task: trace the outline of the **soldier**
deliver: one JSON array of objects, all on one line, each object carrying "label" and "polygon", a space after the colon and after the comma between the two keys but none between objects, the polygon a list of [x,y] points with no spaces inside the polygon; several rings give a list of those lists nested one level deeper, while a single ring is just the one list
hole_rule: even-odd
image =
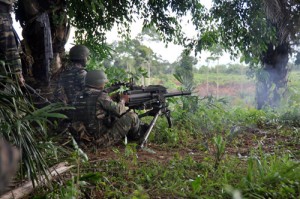
[{"label": "soldier", "polygon": [[74,123],[73,127],[77,130],[81,139],[92,141],[99,147],[104,147],[118,143],[120,140],[126,136],[133,141],[137,141],[144,135],[146,126],[141,124],[141,122],[136,114],[132,112],[128,112],[125,103],[129,99],[122,95],[120,102],[115,102],[109,97],[107,92],[104,89],[105,84],[108,80],[104,72],[97,70],[87,72],[85,83],[85,88],[81,95],[77,96],[75,101],[73,104],[76,109],[72,117],[73,121],[80,121]]},{"label": "soldier", "polygon": [[86,46],[82,45],[76,45],[70,49],[70,51],[69,55],[71,63],[65,67],[64,67],[62,72],[61,72],[58,84],[54,96],[61,101],[62,101],[67,104],[71,104],[74,100],[76,95],[80,93],[84,88],[84,81],[87,71],[84,69],[88,61],[89,54],[89,50]]},{"label": "soldier", "polygon": [[23,29],[22,34],[25,41],[26,47],[29,51],[26,53],[30,53],[28,55],[32,56],[34,61],[32,64],[32,74],[34,78],[33,86],[47,92],[48,87],[50,82],[50,64],[53,57],[52,41],[50,23],[47,8],[42,5],[46,1],[35,0],[18,0],[16,8],[16,18],[20,23]]},{"label": "soldier", "polygon": [[33,61],[31,64],[27,64],[26,70],[24,70],[25,66],[23,64],[23,75],[24,71],[28,71],[28,75],[26,76],[26,81],[34,87],[41,90],[42,95],[48,98],[53,98],[53,87],[57,81],[55,71],[60,68],[59,60],[65,58],[65,51],[64,47],[69,37],[70,25],[68,21],[66,10],[66,0],[18,0],[15,7],[16,18],[20,23],[23,29],[22,36],[23,34],[24,39],[23,43],[26,50],[25,52],[27,57],[32,57]]},{"label": "soldier", "polygon": [[1,67],[0,71],[5,72],[10,72],[16,75],[19,82],[22,86],[26,83],[25,82],[22,74],[22,70],[21,61],[18,50],[12,25],[12,20],[10,14],[10,13],[14,0],[0,0],[0,61],[2,61],[6,64],[4,65],[0,63],[0,67]]}]

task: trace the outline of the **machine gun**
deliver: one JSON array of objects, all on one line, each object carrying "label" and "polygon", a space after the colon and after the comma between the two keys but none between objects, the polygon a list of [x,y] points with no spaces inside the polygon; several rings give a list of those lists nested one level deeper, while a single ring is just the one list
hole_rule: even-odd
[{"label": "machine gun", "polygon": [[140,144],[140,147],[143,148],[147,142],[147,140],[157,120],[159,115],[165,115],[170,129],[172,125],[170,117],[170,111],[167,103],[166,98],[178,96],[191,95],[191,92],[183,91],[171,92],[169,93],[165,87],[161,85],[152,85],[144,87],[142,86],[136,86],[131,84],[128,90],[123,92],[123,95],[127,95],[129,101],[124,104],[130,108],[128,109],[139,110],[147,110],[147,112],[139,115],[139,119],[146,116],[153,116],[153,118],[148,129],[147,130]]}]

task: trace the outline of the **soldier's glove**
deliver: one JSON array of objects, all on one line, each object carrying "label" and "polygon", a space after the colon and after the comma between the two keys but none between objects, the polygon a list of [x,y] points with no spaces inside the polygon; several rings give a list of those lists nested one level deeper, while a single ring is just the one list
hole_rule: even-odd
[{"label": "soldier's glove", "polygon": [[122,95],[121,97],[121,101],[126,104],[127,103],[129,102],[129,95]]},{"label": "soldier's glove", "polygon": [[109,95],[111,96],[110,97],[113,101],[118,102],[121,100],[120,97],[119,93],[113,93]]}]

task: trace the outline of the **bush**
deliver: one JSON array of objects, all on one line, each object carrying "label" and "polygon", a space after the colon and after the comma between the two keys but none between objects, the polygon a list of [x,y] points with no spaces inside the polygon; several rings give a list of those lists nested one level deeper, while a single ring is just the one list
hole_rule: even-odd
[{"label": "bush", "polygon": [[37,180],[37,174],[41,172],[46,175],[47,166],[45,160],[39,147],[39,143],[43,144],[46,140],[46,125],[49,121],[48,118],[64,118],[65,116],[54,112],[61,110],[62,106],[59,104],[52,104],[40,109],[36,109],[28,99],[24,97],[24,94],[18,85],[14,84],[12,80],[8,78],[2,77],[0,85],[1,83],[2,90],[0,90],[0,136],[3,137],[12,144],[22,150],[22,164],[24,173],[22,173],[23,177],[26,173],[31,180]]}]

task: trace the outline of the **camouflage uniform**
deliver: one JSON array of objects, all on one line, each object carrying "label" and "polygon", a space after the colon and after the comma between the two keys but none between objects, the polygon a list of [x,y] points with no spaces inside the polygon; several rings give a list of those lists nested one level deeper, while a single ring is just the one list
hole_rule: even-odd
[{"label": "camouflage uniform", "polygon": [[139,130],[140,122],[139,118],[135,113],[131,112],[126,112],[127,108],[125,106],[123,102],[117,103],[111,100],[111,99],[105,91],[103,91],[91,88],[86,88],[82,94],[77,96],[74,105],[76,109],[72,117],[73,121],[81,121],[85,128],[84,128],[76,123],[74,124],[81,129],[76,131],[80,134],[80,138],[83,138],[89,141],[93,141],[98,147],[103,147],[115,144],[119,142],[124,136],[135,137]]},{"label": "camouflage uniform", "polygon": [[22,72],[21,61],[16,42],[15,36],[13,30],[12,24],[12,20],[10,14],[11,7],[13,2],[12,0],[0,0],[0,61],[4,61],[6,65],[5,64],[6,68],[2,67],[0,71],[2,72],[9,71],[17,74],[21,74]]},{"label": "camouflage uniform", "polygon": [[77,94],[78,94],[84,90],[84,82],[87,71],[85,70],[81,64],[72,62],[70,65],[63,69],[62,74],[61,72],[57,87],[54,94],[56,98],[63,102],[67,104],[71,104],[74,100]]},{"label": "camouflage uniform", "polygon": [[17,3],[16,18],[20,23],[23,29],[22,34],[30,51],[30,55],[32,56],[34,61],[32,65],[32,74],[35,80],[36,85],[32,85],[35,87],[47,90],[50,82],[50,65],[53,58],[52,40],[50,22],[48,12],[48,7],[44,6],[45,1],[37,0],[19,0]]}]

